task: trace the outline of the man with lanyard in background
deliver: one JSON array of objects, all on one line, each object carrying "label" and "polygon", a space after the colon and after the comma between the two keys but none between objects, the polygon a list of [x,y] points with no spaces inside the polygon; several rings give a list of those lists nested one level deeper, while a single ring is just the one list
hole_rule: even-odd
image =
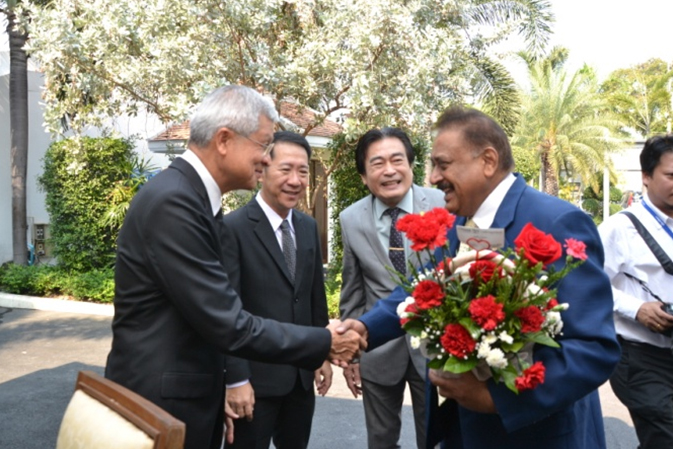
[{"label": "man with lanyard in background", "polygon": [[671,350],[671,335],[673,324],[671,286],[673,279],[673,264],[670,259],[673,254],[673,143],[673,135],[651,137],[645,144],[640,156],[643,184],[647,190],[641,201],[629,208],[627,212],[614,215],[605,220],[599,229],[605,252],[605,270],[611,281],[614,299],[614,315],[617,335],[622,346],[622,358],[610,380],[614,393],[628,409],[633,421],[640,444],[639,449],[661,449],[673,447],[673,354]]}]

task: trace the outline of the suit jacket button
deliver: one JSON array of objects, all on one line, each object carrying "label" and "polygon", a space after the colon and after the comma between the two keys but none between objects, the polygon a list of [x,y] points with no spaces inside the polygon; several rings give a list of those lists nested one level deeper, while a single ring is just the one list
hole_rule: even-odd
[{"label": "suit jacket button", "polygon": [[294,302],[297,303],[299,302],[299,298],[294,298]]}]

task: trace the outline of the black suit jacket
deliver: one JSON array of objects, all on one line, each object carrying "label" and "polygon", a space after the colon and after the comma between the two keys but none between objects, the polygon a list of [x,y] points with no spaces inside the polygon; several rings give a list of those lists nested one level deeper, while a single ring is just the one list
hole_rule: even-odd
[{"label": "black suit jacket", "polygon": [[310,370],[318,369],[329,353],[330,339],[328,330],[277,322],[256,317],[245,311],[224,270],[220,240],[220,224],[213,216],[204,185],[193,167],[182,159],[178,160],[143,186],[132,202],[119,236],[115,278],[115,316],[112,323],[113,341],[106,368],[106,376],[147,398],[186,423],[186,449],[219,448],[222,435],[224,387],[224,352],[251,359],[295,364]]},{"label": "black suit jacket", "polygon": [[[327,308],[322,267],[322,259],[317,224],[313,218],[296,210],[292,214],[296,240],[297,256],[294,283],[290,279],[283,253],[269,221],[257,200],[253,198],[247,205],[225,216],[222,237],[225,267],[230,277],[231,283],[239,294],[245,310],[253,314],[279,321],[311,326],[324,327],[328,324]],[[283,396],[293,390],[298,374],[305,389],[312,388],[313,372],[288,365],[273,366],[262,362],[251,362],[237,357],[227,357],[227,382],[232,383],[250,378],[256,397]]]}]

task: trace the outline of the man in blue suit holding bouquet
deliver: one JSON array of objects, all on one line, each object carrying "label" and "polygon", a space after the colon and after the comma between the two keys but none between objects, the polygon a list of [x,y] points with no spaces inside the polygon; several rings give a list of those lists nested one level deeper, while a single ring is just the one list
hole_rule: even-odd
[{"label": "man in blue suit holding bouquet", "polygon": [[[584,212],[566,202],[539,192],[528,186],[520,175],[512,173],[514,162],[507,137],[499,125],[488,116],[476,110],[455,107],[445,111],[436,124],[437,135],[433,144],[431,182],[445,193],[446,208],[457,216],[456,225],[463,225],[470,218],[478,228],[503,228],[505,235],[505,247],[511,247],[524,226],[529,223],[560,242],[572,237],[586,244],[587,261],[570,272],[558,285],[558,302],[570,304],[563,316],[563,334],[557,338],[560,348],[535,345],[533,358],[546,366],[545,382],[534,389],[515,394],[502,383],[496,383],[491,379],[479,381],[471,371],[452,378],[443,378],[430,373],[429,380],[439,388],[429,388],[428,449],[441,442],[444,448],[483,449],[605,449],[605,440],[602,416],[597,388],[607,380],[619,359],[620,349],[616,339],[612,314],[612,295],[609,281],[603,270],[603,249],[594,223]],[[356,320],[345,322],[342,328],[354,328],[367,337],[370,349],[402,334],[396,307],[408,295],[399,287],[387,299],[379,301],[373,310]],[[450,252],[454,255],[460,243],[454,226],[449,232]],[[448,400],[437,407],[437,391]],[[561,259],[554,264],[558,271],[565,261]]]}]

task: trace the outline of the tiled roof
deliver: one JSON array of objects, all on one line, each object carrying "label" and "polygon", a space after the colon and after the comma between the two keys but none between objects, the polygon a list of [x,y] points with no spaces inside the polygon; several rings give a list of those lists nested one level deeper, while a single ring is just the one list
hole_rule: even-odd
[{"label": "tiled roof", "polygon": [[[281,115],[284,119],[288,120],[302,130],[314,120],[315,112],[307,108],[301,109],[297,103],[281,102]],[[171,126],[156,136],[149,140],[153,142],[160,141],[183,140],[188,140],[189,136],[189,120]],[[331,137],[341,131],[341,126],[337,123],[330,119],[326,119],[319,125],[309,131],[308,136],[325,137]]]}]

